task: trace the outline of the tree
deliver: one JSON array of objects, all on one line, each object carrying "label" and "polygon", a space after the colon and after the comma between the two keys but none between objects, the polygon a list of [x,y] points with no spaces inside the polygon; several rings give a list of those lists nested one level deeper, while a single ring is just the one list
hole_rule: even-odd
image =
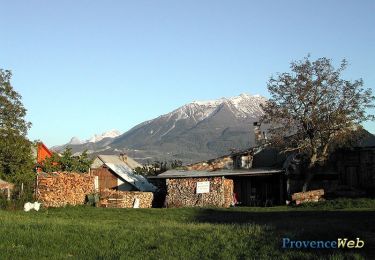
[{"label": "tree", "polygon": [[145,176],[155,176],[167,171],[167,170],[174,169],[179,169],[183,168],[182,165],[182,161],[178,160],[168,161],[155,161],[151,164],[148,160],[146,164],[141,167],[137,167],[134,169],[134,173],[137,174]]},{"label": "tree", "polygon": [[84,151],[81,155],[77,156],[73,156],[71,148],[66,148],[60,157],[56,152],[50,157],[45,159],[41,166],[41,167],[44,172],[72,172],[87,173],[93,161],[88,157],[87,151]]},{"label": "tree", "polygon": [[263,106],[264,114],[262,121],[270,126],[269,133],[270,141],[285,152],[297,152],[305,154],[308,158],[306,176],[302,191],[306,191],[313,176],[313,167],[327,160],[330,154],[334,149],[351,141],[362,128],[361,123],[368,120],[374,120],[374,115],[368,114],[366,110],[374,107],[374,99],[371,89],[364,89],[362,79],[351,81],[342,79],[341,75],[347,66],[346,59],[342,61],[339,68],[335,69],[328,58],[320,58],[314,61],[308,56],[302,60],[291,63],[291,73],[283,73],[269,79],[268,86],[271,97]]},{"label": "tree", "polygon": [[12,73],[8,70],[4,70],[0,69],[0,177],[7,179],[14,182],[32,182],[33,175],[32,174],[33,163],[31,149],[31,143],[26,136],[31,124],[25,118],[27,110],[24,107],[21,100],[21,95],[14,90],[11,84]]}]

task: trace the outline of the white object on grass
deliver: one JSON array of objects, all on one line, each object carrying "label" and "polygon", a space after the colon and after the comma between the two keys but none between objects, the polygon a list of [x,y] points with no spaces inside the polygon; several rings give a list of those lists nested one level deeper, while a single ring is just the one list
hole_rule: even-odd
[{"label": "white object on grass", "polygon": [[41,203],[36,202],[34,203],[26,202],[28,203],[25,203],[24,207],[24,211],[27,212],[28,212],[33,209],[37,211],[39,211]]}]

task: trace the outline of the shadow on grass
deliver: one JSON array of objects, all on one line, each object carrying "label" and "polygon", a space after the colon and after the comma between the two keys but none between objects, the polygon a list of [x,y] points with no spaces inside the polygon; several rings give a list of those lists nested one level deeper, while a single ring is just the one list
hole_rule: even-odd
[{"label": "shadow on grass", "polygon": [[200,222],[223,224],[227,224],[231,223],[238,224],[254,223],[259,224],[272,224],[283,225],[294,220],[301,221],[303,220],[303,224],[308,224],[312,222],[319,222],[329,220],[333,220],[339,223],[344,222],[356,223],[362,225],[367,223],[374,225],[375,223],[375,210],[371,211],[332,211],[308,210],[272,211],[255,211],[233,210],[213,209],[201,209],[195,219]]},{"label": "shadow on grass", "polygon": [[365,247],[362,249],[353,250],[349,251],[368,256],[375,256],[375,211],[314,211],[310,210],[270,211],[249,211],[244,210],[203,209],[197,212],[195,221],[203,223],[224,224],[235,224],[239,225],[250,224],[256,224],[268,227],[267,232],[274,237],[277,237],[277,241],[281,241],[283,237],[287,237],[291,239],[310,240],[335,240],[342,238],[356,239],[357,237],[365,241]]}]

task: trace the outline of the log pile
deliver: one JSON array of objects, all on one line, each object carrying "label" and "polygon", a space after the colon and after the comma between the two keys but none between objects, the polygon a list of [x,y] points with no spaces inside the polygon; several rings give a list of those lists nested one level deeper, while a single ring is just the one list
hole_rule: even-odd
[{"label": "log pile", "polygon": [[323,198],[324,192],[323,188],[319,190],[314,190],[306,192],[294,193],[292,196],[292,201],[295,201],[296,205],[297,205],[308,202],[316,202],[324,200]]},{"label": "log pile", "polygon": [[233,167],[233,161],[231,157],[230,156],[226,156],[228,157],[220,158],[214,160],[203,162],[201,162],[194,164],[186,166],[187,171],[188,170],[205,171],[213,171],[222,169],[226,168],[230,168]]},{"label": "log pile", "polygon": [[233,180],[229,179],[224,179],[224,203],[223,207],[230,207],[233,203],[233,196],[234,184]]},{"label": "log pile", "polygon": [[139,208],[151,208],[153,200],[153,192],[124,191],[119,191],[115,190],[105,189],[100,194],[100,201],[99,203],[101,207],[116,208],[133,208],[137,204],[136,201],[137,199],[139,203]]},{"label": "log pile", "polygon": [[[220,207],[229,207],[232,201],[233,197],[233,183],[229,180],[225,181],[224,177],[209,177],[205,178],[192,178],[170,179],[167,180],[167,190],[166,207],[205,207],[209,206]],[[197,182],[205,182],[210,181],[210,189],[209,193],[205,193],[197,194],[196,190]]]},{"label": "log pile", "polygon": [[47,174],[43,173],[38,175],[37,182],[37,190],[36,192],[38,201],[42,203],[44,207],[62,207],[68,205],[80,205],[84,204],[86,199],[86,195],[94,192],[94,177],[87,174],[71,173],[59,173]]}]

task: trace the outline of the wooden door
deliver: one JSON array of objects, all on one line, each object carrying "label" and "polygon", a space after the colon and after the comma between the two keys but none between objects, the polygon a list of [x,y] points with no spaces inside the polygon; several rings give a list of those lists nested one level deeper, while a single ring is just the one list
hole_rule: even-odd
[{"label": "wooden door", "polygon": [[99,188],[100,191],[104,189],[118,189],[118,184],[117,177],[107,168],[102,167],[104,168],[92,169],[92,171],[91,171],[94,176],[98,176]]}]

